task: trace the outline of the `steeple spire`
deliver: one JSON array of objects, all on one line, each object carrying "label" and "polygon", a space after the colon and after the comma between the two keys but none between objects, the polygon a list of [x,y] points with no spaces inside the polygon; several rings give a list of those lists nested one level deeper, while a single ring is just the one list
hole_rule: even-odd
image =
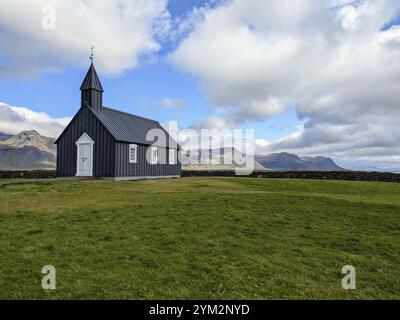
[{"label": "steeple spire", "polygon": [[93,63],[91,63],[90,67],[82,84],[80,88],[81,91],[85,90],[89,90],[91,89],[96,90],[101,92],[105,92],[104,91],[98,76]]},{"label": "steeple spire", "polygon": [[93,62],[93,52],[91,58],[92,62],[84,80],[80,88],[81,92],[81,107],[88,106],[95,109],[99,109],[102,108],[102,95],[104,91],[99,78],[95,69]]}]

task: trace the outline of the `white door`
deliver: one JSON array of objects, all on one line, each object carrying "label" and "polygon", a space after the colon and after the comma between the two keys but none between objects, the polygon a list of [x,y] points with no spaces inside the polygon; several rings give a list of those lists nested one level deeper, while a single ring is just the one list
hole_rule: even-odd
[{"label": "white door", "polygon": [[76,143],[77,149],[77,176],[89,177],[93,177],[93,148],[94,142],[85,132],[78,140]]},{"label": "white door", "polygon": [[92,146],[89,144],[84,143],[86,144],[79,144],[78,147],[78,175],[81,176],[92,176]]}]

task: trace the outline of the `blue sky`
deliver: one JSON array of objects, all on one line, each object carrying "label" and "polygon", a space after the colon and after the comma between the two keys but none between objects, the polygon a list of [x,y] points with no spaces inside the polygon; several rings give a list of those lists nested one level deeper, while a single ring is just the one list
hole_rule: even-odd
[{"label": "blue sky", "polygon": [[175,16],[184,14],[190,11],[195,7],[200,7],[209,1],[199,0],[183,0],[185,1],[179,0],[171,0],[168,5],[168,8],[171,14]]},{"label": "blue sky", "polygon": [[[129,111],[151,116],[151,110],[143,107],[144,102],[161,113],[161,121],[168,120],[168,115],[159,108],[158,103],[162,98],[173,97],[186,100],[188,104],[192,105],[201,112],[203,106],[207,109],[207,100],[204,94],[199,90],[197,82],[194,78],[176,71],[165,61],[165,57],[161,56],[156,63],[144,63],[133,70],[127,71],[117,76],[105,76],[101,69],[97,68],[105,91],[105,105],[117,107]],[[45,73],[33,78],[15,77],[0,77],[0,96],[2,100],[12,105],[25,106],[35,110],[45,112],[54,117],[60,117],[74,114],[79,104],[80,93],[79,88],[90,64],[89,58],[86,60],[87,67],[79,68],[69,67],[59,73]],[[196,0],[172,0],[168,6],[171,14],[180,15],[205,2]],[[57,107],[53,104],[57,100]],[[87,50],[89,55],[89,46]]]},{"label": "blue sky", "polygon": [[[117,76],[108,76],[103,74],[101,69],[97,68],[105,91],[104,96],[104,105],[165,122],[172,120],[177,120],[180,127],[188,127],[194,122],[213,113],[206,92],[201,89],[198,79],[188,74],[179,71],[166,61],[169,53],[168,49],[171,44],[166,42],[158,57],[157,61],[144,61],[135,70],[126,71]],[[45,73],[33,78],[13,77],[6,77],[0,78],[0,100],[11,105],[26,107],[35,111],[44,112],[54,118],[73,116],[79,107],[80,99],[79,87],[87,71],[90,62],[88,58],[87,67],[79,68],[69,67],[58,73]],[[240,128],[250,128],[255,129],[256,137],[270,140],[274,140],[293,131],[300,122],[297,118],[294,109],[290,108],[285,112],[272,119],[247,123]],[[183,16],[197,7],[204,5],[208,1],[200,0],[170,0],[168,7],[169,11],[173,17],[178,16]],[[186,108],[168,109],[160,107],[160,101],[164,98],[185,100]]]},{"label": "blue sky", "polygon": [[[213,126],[254,129],[259,153],[266,153],[287,151],[301,155],[324,155],[332,157],[344,166],[383,169],[400,167],[400,137],[397,129],[400,112],[398,97],[400,85],[400,3],[395,0],[368,0],[358,1],[332,0],[298,1],[289,5],[283,1],[231,0],[150,0],[146,1],[128,0],[123,2],[104,0],[76,0],[68,2],[38,0],[25,6],[23,10],[13,0],[3,0],[0,4],[0,103],[0,132],[35,128],[47,135],[57,135],[65,124],[65,117],[72,117],[79,108],[80,100],[79,88],[89,66],[89,47],[95,43],[95,64],[105,90],[104,105],[165,122],[177,119],[180,128]],[[53,5],[57,14],[57,28],[50,30],[43,29],[43,10],[47,4]],[[161,102],[167,99],[181,107],[167,107]]]},{"label": "blue sky", "polygon": [[[187,127],[197,120],[206,117],[212,113],[206,94],[201,89],[197,79],[192,76],[178,71],[166,63],[161,62],[154,64],[148,64],[127,72],[117,77],[109,77],[101,74],[101,70],[98,70],[105,91],[104,96],[104,105],[132,113],[155,119],[161,122],[177,120],[180,127]],[[11,105],[26,107],[39,112],[44,112],[54,118],[59,118],[67,116],[73,116],[80,106],[80,94],[79,87],[88,69],[69,68],[63,72],[55,74],[45,74],[33,79],[9,78],[0,78],[0,93],[1,101],[6,102]],[[250,122],[241,128],[255,128],[256,138],[263,138],[269,140],[274,140],[293,131],[300,123],[293,108],[289,108],[286,112],[264,121]],[[185,100],[186,107],[172,110],[160,107],[160,101],[166,98]],[[190,112],[186,111],[190,108]]]}]

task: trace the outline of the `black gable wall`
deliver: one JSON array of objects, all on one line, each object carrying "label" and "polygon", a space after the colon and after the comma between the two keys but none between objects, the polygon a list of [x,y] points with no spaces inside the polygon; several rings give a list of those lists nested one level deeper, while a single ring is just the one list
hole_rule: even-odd
[{"label": "black gable wall", "polygon": [[95,117],[88,107],[83,107],[59,139],[57,150],[57,177],[72,177],[76,175],[77,165],[77,150],[76,141],[86,132],[94,142],[93,151],[93,177],[115,177],[115,140],[112,136],[99,120]]}]

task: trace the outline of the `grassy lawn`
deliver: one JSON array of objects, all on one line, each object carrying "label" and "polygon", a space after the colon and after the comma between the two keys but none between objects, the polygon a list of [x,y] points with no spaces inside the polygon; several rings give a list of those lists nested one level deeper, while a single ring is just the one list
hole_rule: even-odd
[{"label": "grassy lawn", "polygon": [[[149,299],[324,299],[400,299],[400,184],[329,181],[281,180],[237,178],[186,178],[177,180],[122,182],[96,181],[58,181],[0,186],[0,299]],[[57,290],[45,292],[41,287],[41,270],[44,265],[55,265],[57,272]],[[346,291],[341,288],[341,270],[344,265],[355,265],[357,272],[357,290]]]}]

